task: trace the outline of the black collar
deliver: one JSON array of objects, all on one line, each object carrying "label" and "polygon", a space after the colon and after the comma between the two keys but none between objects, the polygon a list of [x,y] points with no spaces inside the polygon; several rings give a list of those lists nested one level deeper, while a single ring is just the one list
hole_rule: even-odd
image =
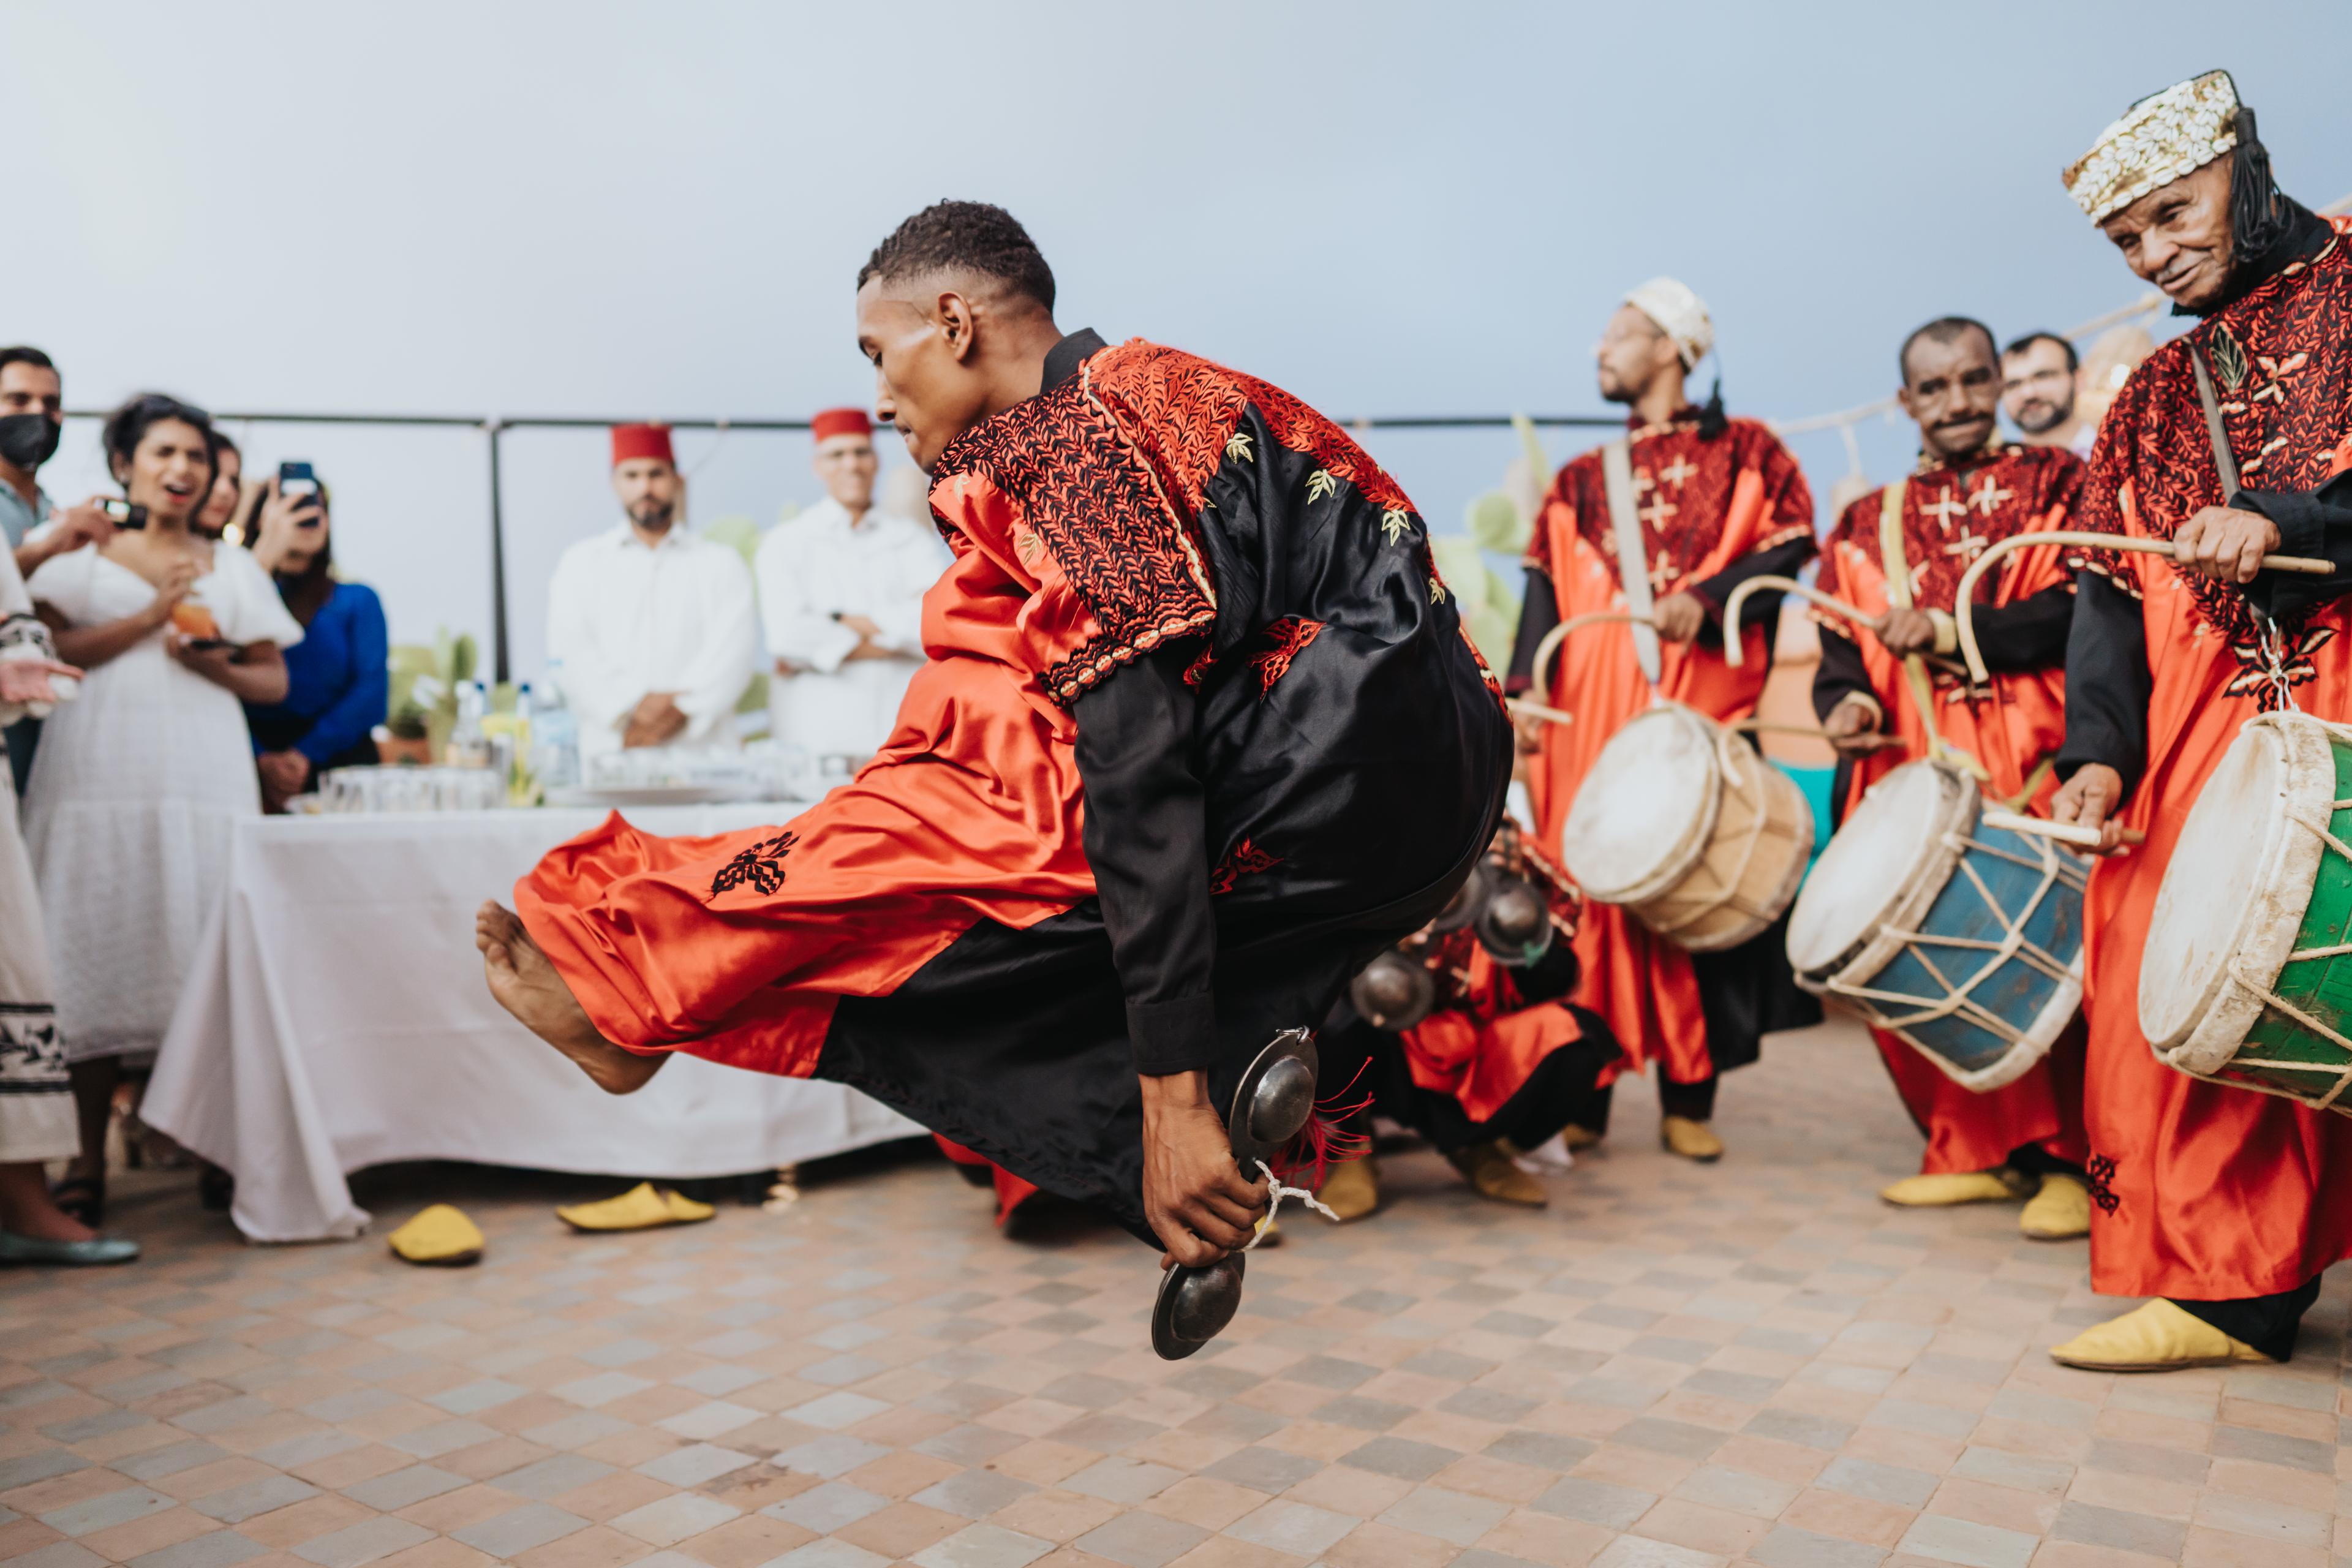
[{"label": "black collar", "polygon": [[2263,254],[2237,266],[2224,291],[2214,302],[2194,310],[2176,305],[2170,314],[2209,318],[2230,307],[2296,261],[2307,262],[2316,258],[2335,237],[2329,222],[2282,195],[2279,199],[2288,210],[2286,225],[2275,241]]},{"label": "black collar", "polygon": [[1096,331],[1089,328],[1079,330],[1060,339],[1045,356],[1041,391],[1050,390],[1076,376],[1084,362],[1108,345]]}]

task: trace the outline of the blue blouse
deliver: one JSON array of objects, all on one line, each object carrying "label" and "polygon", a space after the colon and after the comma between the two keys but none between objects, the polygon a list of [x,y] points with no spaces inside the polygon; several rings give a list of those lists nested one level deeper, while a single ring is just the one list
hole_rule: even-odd
[{"label": "blue blouse", "polygon": [[283,652],[289,677],[288,697],[279,704],[247,706],[257,752],[292,746],[318,767],[362,742],[387,717],[389,690],[388,635],[380,599],[373,589],[354,583],[339,583],[309,626],[302,640]]}]

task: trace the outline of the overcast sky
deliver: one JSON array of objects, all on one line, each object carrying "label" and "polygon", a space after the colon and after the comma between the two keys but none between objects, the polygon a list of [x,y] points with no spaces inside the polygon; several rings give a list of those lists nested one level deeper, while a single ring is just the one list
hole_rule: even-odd
[{"label": "overcast sky", "polygon": [[[1908,326],[1949,310],[1981,315],[2004,334],[2093,317],[2140,290],[2063,194],[2057,171],[2132,99],[2206,68],[2232,68],[2290,190],[2315,205],[2352,192],[2352,113],[2338,58],[2352,34],[2342,0],[1895,5],[1320,4],[782,5],[774,4],[135,5],[0,5],[0,94],[10,127],[12,233],[0,335],[56,353],[79,408],[157,386],[223,410],[790,416],[871,395],[849,329],[854,269],[898,217],[945,195],[1000,201],[1031,226],[1061,279],[1061,322],[1192,348],[1279,383],[1335,416],[1595,411],[1589,348],[1622,289],[1660,270],[1683,276],[1713,307],[1734,410],[1785,417],[1853,405],[1892,389],[1894,346]],[[488,625],[483,442],[478,436],[253,427],[254,457],[311,457],[336,489],[339,556],[384,592],[397,638]],[[510,596],[518,670],[539,664],[545,578],[562,546],[614,521],[595,435],[516,434],[506,444]],[[816,499],[802,438],[682,437],[697,522]],[[1513,454],[1508,435],[1373,433],[1372,446],[1443,531]],[[61,500],[96,488],[94,431],[78,425],[46,478]],[[1796,443],[1821,495],[1847,466],[1834,437]],[[1906,460],[1907,431],[1866,431],[1864,455],[1882,479]],[[1591,437],[1552,432],[1556,461]]]}]

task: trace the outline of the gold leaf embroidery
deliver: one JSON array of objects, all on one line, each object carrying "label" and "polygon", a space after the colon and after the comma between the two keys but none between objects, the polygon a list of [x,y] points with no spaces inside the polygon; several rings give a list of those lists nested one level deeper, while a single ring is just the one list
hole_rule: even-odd
[{"label": "gold leaf embroidery", "polygon": [[1390,508],[1383,511],[1381,524],[1386,535],[1386,542],[1391,545],[1395,545],[1409,528],[1409,513],[1402,508]]},{"label": "gold leaf embroidery", "polygon": [[2236,392],[2247,375],[2248,363],[2244,349],[2224,325],[2217,325],[2211,342],[2211,356],[2215,371],[2221,377],[2226,390]]},{"label": "gold leaf embroidery", "polygon": [[1236,428],[1230,437],[1224,447],[1224,456],[1228,460],[1254,461],[1254,452],[1251,435],[1245,430]]},{"label": "gold leaf embroidery", "polygon": [[1336,494],[1339,488],[1339,480],[1326,469],[1319,468],[1308,477],[1306,488],[1309,501],[1326,499]]},{"label": "gold leaf embroidery", "polygon": [[1447,594],[1439,578],[1433,574],[1429,579],[1429,587],[1430,602],[1433,605],[1445,603],[1447,597]]}]

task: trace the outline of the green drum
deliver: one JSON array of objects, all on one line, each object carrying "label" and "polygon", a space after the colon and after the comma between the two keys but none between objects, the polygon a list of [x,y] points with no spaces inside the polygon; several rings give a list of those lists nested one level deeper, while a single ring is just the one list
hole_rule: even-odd
[{"label": "green drum", "polygon": [[2247,721],[2202,789],[2186,821],[2161,887],[2142,957],[2138,1003],[2141,1028],[2158,1058],[2191,1075],[2352,1115],[2352,729],[2297,713],[2275,713]]}]

